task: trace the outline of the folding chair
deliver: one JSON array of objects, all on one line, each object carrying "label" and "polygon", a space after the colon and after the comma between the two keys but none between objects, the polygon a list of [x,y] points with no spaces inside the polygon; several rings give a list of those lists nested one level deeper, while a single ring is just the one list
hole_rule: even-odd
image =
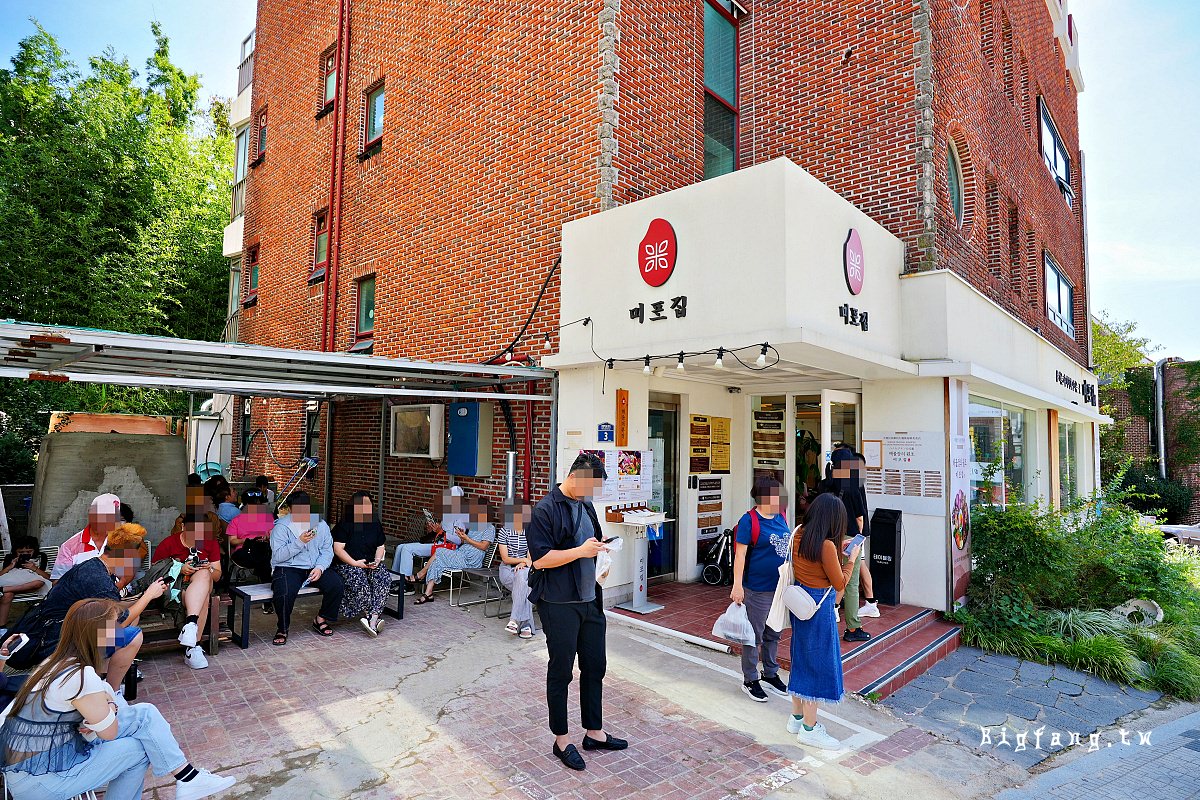
[{"label": "folding chair", "polygon": [[[458,603],[459,608],[483,603],[485,616],[491,616],[487,611],[488,604],[494,599],[498,605],[496,616],[501,616],[503,600],[511,595],[499,579],[499,566],[495,563],[498,553],[498,544],[493,541],[489,546],[484,558],[483,565],[479,568],[472,568],[451,571],[449,575],[450,583],[450,603],[454,606],[454,575],[459,575],[459,591],[461,595],[464,584],[474,584],[475,579],[482,581],[484,593],[482,599]],[[493,587],[497,590],[497,597],[492,599],[490,592]]]}]

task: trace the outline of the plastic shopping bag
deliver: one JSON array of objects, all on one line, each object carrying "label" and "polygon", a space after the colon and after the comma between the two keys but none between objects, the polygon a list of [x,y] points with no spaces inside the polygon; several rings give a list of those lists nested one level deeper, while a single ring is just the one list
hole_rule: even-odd
[{"label": "plastic shopping bag", "polygon": [[744,605],[731,603],[727,609],[717,620],[712,630],[712,635],[721,638],[743,645],[753,645],[757,642],[754,630],[750,622]]},{"label": "plastic shopping bag", "polygon": [[597,582],[602,587],[606,587],[613,560],[611,554],[621,552],[624,540],[620,537],[616,537],[613,541],[609,542],[606,546],[606,550],[602,550],[597,556],[596,561],[596,570]]}]

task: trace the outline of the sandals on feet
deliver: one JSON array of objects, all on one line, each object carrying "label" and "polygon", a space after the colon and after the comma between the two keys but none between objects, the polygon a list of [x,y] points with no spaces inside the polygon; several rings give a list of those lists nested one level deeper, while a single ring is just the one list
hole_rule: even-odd
[{"label": "sandals on feet", "polygon": [[333,635],[333,630],[327,621],[319,621],[314,618],[312,625],[314,629],[322,636],[327,637]]},{"label": "sandals on feet", "polygon": [[519,632],[519,628],[517,623],[515,620],[510,622],[506,625],[506,629],[510,634],[517,635]]},{"label": "sandals on feet", "polygon": [[524,640],[533,639],[533,629],[529,626],[525,626],[520,629],[519,638]]},{"label": "sandals on feet", "polygon": [[428,593],[420,596],[414,601],[414,605],[419,605],[431,602],[435,599],[432,593]]},{"label": "sandals on feet", "polygon": [[283,632],[277,632],[272,640],[271,644],[274,646],[281,646],[286,645],[288,638],[288,634]]}]

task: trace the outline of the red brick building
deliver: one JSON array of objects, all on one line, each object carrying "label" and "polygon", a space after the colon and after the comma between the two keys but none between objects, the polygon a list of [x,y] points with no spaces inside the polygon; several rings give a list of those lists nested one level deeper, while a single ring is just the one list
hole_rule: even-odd
[{"label": "red brick building", "polygon": [[[1062,0],[719,0],[547,2],[508,6],[474,2],[424,7],[379,0],[259,0],[242,263],[256,265],[256,288],[243,268],[239,340],[259,344],[475,362],[499,356],[523,329],[515,356],[536,358],[558,339],[559,283],[553,272],[563,223],[780,157],[794,161],[905,242],[905,271],[950,269],[1084,368],[1089,364],[1083,161],[1078,144],[1077,92],[1081,90],[1076,33]],[[340,403],[333,423],[333,500],[378,482],[379,404]],[[547,410],[513,408],[511,432],[497,414],[495,458],[517,441],[537,496],[549,485]],[[391,527],[406,510],[428,503],[448,478],[437,463],[388,458],[384,512]],[[295,460],[315,422],[299,402],[257,402],[240,427],[264,428],[284,463]],[[233,471],[281,473],[257,446]],[[502,465],[488,478],[460,482],[494,498],[502,495]],[[532,423],[535,452],[525,453],[525,428]]]}]

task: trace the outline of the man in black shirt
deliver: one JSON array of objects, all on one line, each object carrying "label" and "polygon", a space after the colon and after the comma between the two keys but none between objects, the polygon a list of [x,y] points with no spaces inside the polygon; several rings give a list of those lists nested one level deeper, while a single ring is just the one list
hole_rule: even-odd
[{"label": "man in black shirt", "polygon": [[535,571],[530,578],[530,602],[536,602],[548,645],[547,697],[550,729],[556,738],[552,753],[573,770],[585,770],[585,761],[568,737],[567,696],[577,655],[579,660],[581,717],[585,732],[583,750],[623,750],[629,744],[604,732],[602,720],[602,693],[606,662],[606,628],[601,589],[596,582],[596,555],[605,548],[597,515],[589,500],[608,476],[601,461],[593,454],[581,454],[572,465],[566,479],[535,507],[526,536]]},{"label": "man in black shirt", "polygon": [[[834,450],[831,460],[833,468],[832,473],[838,487],[838,492],[847,510],[847,527],[845,535],[847,541],[863,532],[867,514],[865,491],[862,485],[863,477],[862,466],[853,450],[846,446]],[[867,641],[872,637],[863,629],[859,614],[860,559],[856,561],[842,598],[846,627],[843,639],[848,642]]]}]

